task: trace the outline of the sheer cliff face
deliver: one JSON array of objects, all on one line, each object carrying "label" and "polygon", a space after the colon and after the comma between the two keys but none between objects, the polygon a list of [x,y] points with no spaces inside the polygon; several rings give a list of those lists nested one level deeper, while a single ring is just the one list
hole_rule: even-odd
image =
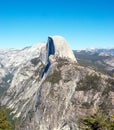
[{"label": "sheer cliff face", "polygon": [[63,37],[59,36],[51,36],[53,37],[48,37],[48,39],[45,49],[44,53],[42,50],[41,55],[41,60],[44,61],[45,61],[46,66],[42,75],[42,78],[46,72],[47,73],[49,68],[51,64],[52,61],[52,64],[54,60],[55,62],[55,60],[60,58],[70,60],[68,61],[73,62],[77,63],[77,62],[72,50],[67,43]]},{"label": "sheer cliff face", "polygon": [[46,45],[42,47],[40,54],[40,58],[44,64],[48,64],[50,57],[50,56],[56,58],[61,58],[69,60],[72,62],[76,62],[77,63],[76,57],[75,57],[73,52],[72,50],[65,39],[63,37],[59,36],[52,36],[48,37],[48,40]]},{"label": "sheer cliff face", "polygon": [[[72,51],[65,41],[62,37],[55,36],[53,37],[49,37],[48,41],[46,46],[42,48],[39,56],[32,59],[25,64],[21,64],[15,72],[11,81],[10,86],[6,93],[2,98],[1,102],[9,107],[14,115],[15,121],[18,121],[18,124],[15,129],[18,130],[78,130],[78,126],[77,121],[80,116],[85,115],[92,112],[99,106],[104,110],[108,109],[110,112],[114,112],[114,106],[113,102],[114,96],[114,92],[113,85],[114,81],[107,76],[97,72],[91,69],[83,67],[78,65]],[[47,61],[44,65],[42,61]],[[107,88],[110,86],[110,89]]]},{"label": "sheer cliff face", "polygon": [[64,38],[60,36],[51,36],[53,37],[48,37],[48,40],[46,48],[47,50],[47,57],[48,59],[50,55],[54,55],[56,57],[61,58],[65,58],[70,60],[71,61],[76,62],[76,58],[75,57],[72,50]]}]

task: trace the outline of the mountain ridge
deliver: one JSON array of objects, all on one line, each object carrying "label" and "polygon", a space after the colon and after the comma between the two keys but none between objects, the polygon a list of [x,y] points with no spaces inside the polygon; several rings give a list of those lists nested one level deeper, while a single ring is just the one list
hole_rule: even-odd
[{"label": "mountain ridge", "polygon": [[[72,63],[72,56],[74,60],[74,56],[73,51],[71,54],[71,60],[69,59],[69,55],[67,55],[67,51],[61,52],[62,47],[54,52],[53,48],[51,52],[51,56],[49,52],[50,44],[48,40],[47,45],[47,49],[45,45],[41,45],[41,49],[38,45],[38,48],[32,48],[32,51],[26,51],[31,53],[31,55],[26,54],[25,57],[18,55],[23,58],[21,64],[11,64],[7,65],[8,69],[8,73],[3,77],[5,78],[10,71],[10,75],[6,81],[11,81],[7,83],[7,90],[4,90],[4,93],[0,99],[2,105],[6,105],[8,109],[10,109],[16,124],[18,122],[17,126],[15,126],[15,130],[79,130],[78,119],[82,116],[95,112],[97,107],[101,107],[105,112],[110,113],[114,113],[114,106],[113,102],[114,96],[114,91],[113,87],[114,79],[107,75],[88,67],[81,66],[75,59]],[[2,76],[1,79],[1,83],[0,87],[4,87],[5,83]],[[6,62],[2,61],[4,66],[1,65],[1,69],[5,69]],[[44,70],[50,61],[47,71]],[[60,51],[56,57],[55,53],[59,51]],[[29,49],[28,47],[23,50]],[[71,48],[69,48],[69,49],[71,53]],[[26,59],[28,55],[28,61]],[[26,61],[24,63],[24,57]],[[58,43],[60,39],[56,42]],[[66,43],[64,47],[65,50]]]}]

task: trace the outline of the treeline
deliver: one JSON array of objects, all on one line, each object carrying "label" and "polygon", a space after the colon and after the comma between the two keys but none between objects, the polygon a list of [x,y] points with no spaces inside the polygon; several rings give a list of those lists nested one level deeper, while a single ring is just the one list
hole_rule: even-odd
[{"label": "treeline", "polygon": [[12,128],[12,124],[11,123],[8,119],[8,116],[6,111],[5,108],[0,108],[0,130],[14,130]]},{"label": "treeline", "polygon": [[[84,116],[82,117],[78,120],[79,130],[114,130],[114,115],[109,115],[107,112],[107,114],[102,111],[101,109],[97,109],[96,112],[87,116]],[[0,130],[13,130],[18,128],[14,128],[14,123],[12,121],[11,117],[9,117],[9,114],[7,109],[5,108],[1,108],[0,106]]]},{"label": "treeline", "polygon": [[99,109],[96,111],[96,113],[86,116],[80,118],[79,121],[79,130],[114,130],[114,115],[108,115],[104,113]]}]

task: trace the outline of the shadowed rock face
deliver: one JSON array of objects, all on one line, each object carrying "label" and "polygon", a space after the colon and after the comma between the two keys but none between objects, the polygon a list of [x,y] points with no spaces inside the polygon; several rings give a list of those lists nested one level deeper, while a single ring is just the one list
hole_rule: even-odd
[{"label": "shadowed rock face", "polygon": [[55,53],[55,48],[53,40],[51,37],[48,37],[48,41],[46,47],[48,59],[50,55],[54,55]]},{"label": "shadowed rock face", "polygon": [[46,46],[46,62],[50,61],[49,60],[49,58],[52,54],[53,55],[58,58],[69,59],[70,61],[77,62],[72,50],[64,38],[60,36],[50,36],[52,37],[48,37],[48,40]]},{"label": "shadowed rock face", "polygon": [[72,50],[67,43],[63,37],[59,36],[51,36],[53,37],[48,37],[48,40],[46,46],[46,66],[43,72],[42,77],[43,77],[45,73],[47,73],[48,70],[51,64],[49,57],[52,55],[56,56],[54,57],[56,58],[60,58],[67,59],[73,62],[77,62]]},{"label": "shadowed rock face", "polygon": [[47,64],[42,74],[42,78],[46,72],[47,73],[48,70],[51,64],[49,58],[50,55],[54,55],[55,53],[55,47],[53,41],[54,40],[50,37],[48,37],[48,40],[46,46],[46,60]]}]

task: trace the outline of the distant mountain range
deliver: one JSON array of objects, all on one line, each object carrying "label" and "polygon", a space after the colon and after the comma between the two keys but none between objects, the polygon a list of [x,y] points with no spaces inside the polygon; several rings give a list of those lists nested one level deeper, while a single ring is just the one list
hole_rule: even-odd
[{"label": "distant mountain range", "polygon": [[103,56],[114,56],[114,48],[108,49],[99,49],[91,48],[87,48],[89,49],[77,50],[76,51],[76,52],[85,53],[83,52],[87,53],[92,54],[97,54]]},{"label": "distant mountain range", "polygon": [[77,58],[79,64],[83,66],[85,66],[88,67],[86,66],[92,67],[92,68],[102,72],[106,73],[110,75],[113,75],[114,71],[114,50],[113,48],[111,49],[92,49],[78,50],[74,50],[74,53]]}]

